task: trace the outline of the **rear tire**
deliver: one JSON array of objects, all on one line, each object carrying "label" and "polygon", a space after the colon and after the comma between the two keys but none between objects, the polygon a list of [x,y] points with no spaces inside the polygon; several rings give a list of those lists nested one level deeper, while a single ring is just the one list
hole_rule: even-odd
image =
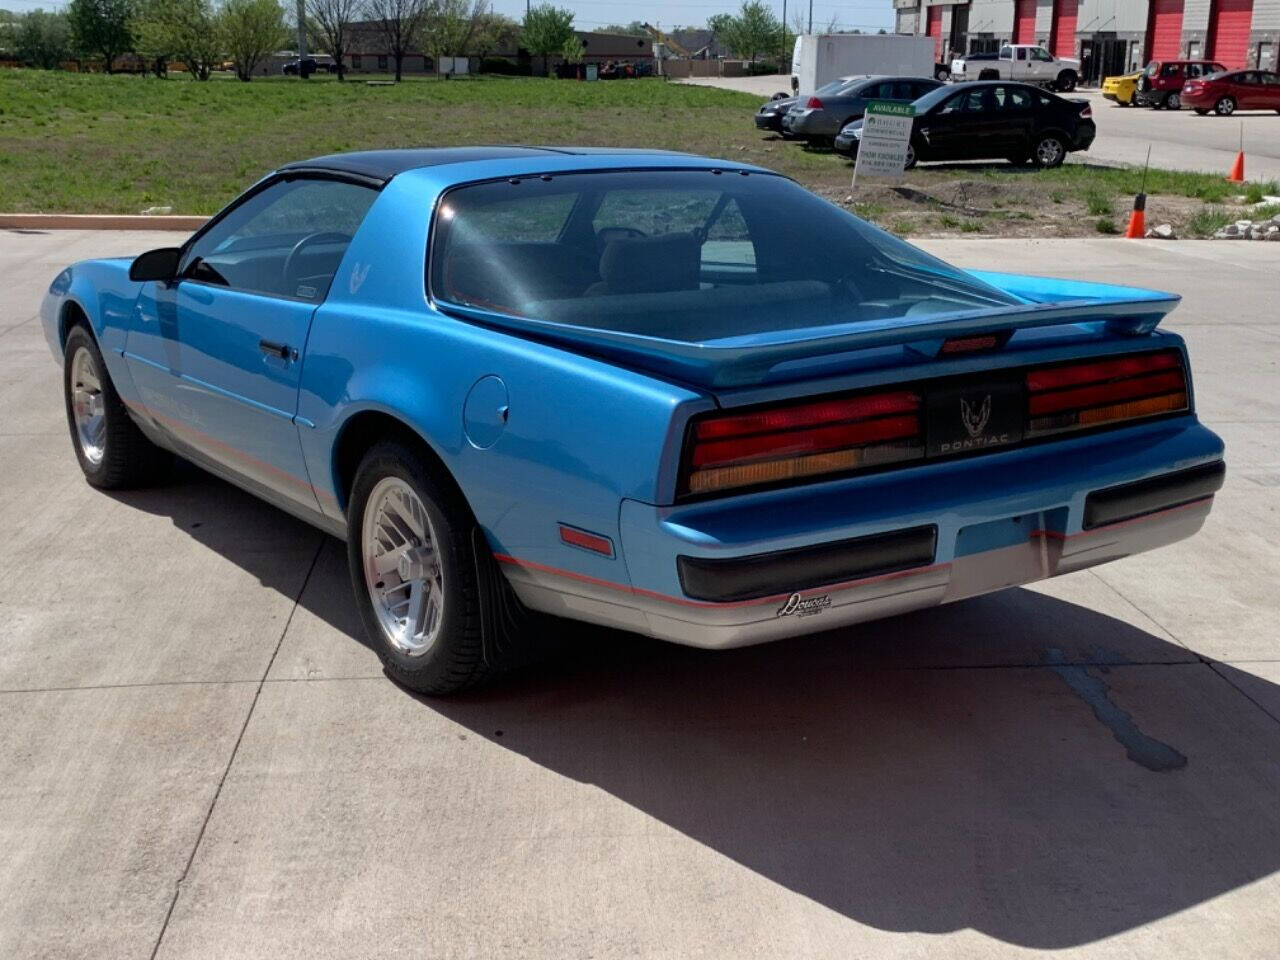
[{"label": "rear tire", "polygon": [[1070,92],[1074,90],[1077,84],[1077,76],[1074,71],[1068,70],[1064,70],[1059,74],[1055,84],[1056,88],[1059,92]]},{"label": "rear tire", "polygon": [[170,455],[150,442],[133,421],[114,387],[95,339],[85,326],[78,323],[71,328],[64,349],[64,399],[71,438],[78,462],[89,484],[100,489],[117,489],[139,486],[155,481],[169,464]]},{"label": "rear tire", "polygon": [[1214,107],[1215,113],[1220,116],[1229,116],[1233,114],[1236,108],[1236,103],[1233,97],[1228,96],[1224,96],[1217,101]]},{"label": "rear tire", "polygon": [[1050,169],[1058,167],[1064,162],[1067,151],[1065,142],[1059,134],[1046,134],[1038,138],[1032,156],[1037,167],[1044,169]]},{"label": "rear tire", "polygon": [[904,163],[904,171],[914,168],[917,162],[917,158],[916,151],[913,144],[909,142],[906,157]]},{"label": "rear tire", "polygon": [[1180,95],[1176,92],[1171,92],[1165,99],[1164,107],[1167,109],[1174,111],[1179,111],[1181,106]]},{"label": "rear tire", "polygon": [[350,576],[364,626],[388,676],[412,691],[432,695],[451,694],[480,682],[490,673],[483,651],[480,589],[468,534],[473,522],[469,509],[453,488],[440,480],[421,452],[403,443],[385,440],[368,451],[355,474],[348,510],[348,556]]}]

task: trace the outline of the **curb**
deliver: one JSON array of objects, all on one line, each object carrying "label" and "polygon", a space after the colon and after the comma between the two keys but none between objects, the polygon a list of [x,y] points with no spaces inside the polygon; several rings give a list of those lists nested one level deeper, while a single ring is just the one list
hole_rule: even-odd
[{"label": "curb", "polygon": [[205,216],[89,214],[0,214],[0,229],[63,230],[115,230],[194,231],[206,223],[209,218]]}]

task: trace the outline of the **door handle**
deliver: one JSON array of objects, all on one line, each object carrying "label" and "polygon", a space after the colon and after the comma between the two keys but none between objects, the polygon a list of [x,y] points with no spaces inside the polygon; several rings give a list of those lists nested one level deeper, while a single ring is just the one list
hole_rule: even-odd
[{"label": "door handle", "polygon": [[295,355],[294,352],[288,345],[264,339],[259,341],[259,348],[265,354],[278,357],[283,360],[289,360]]}]

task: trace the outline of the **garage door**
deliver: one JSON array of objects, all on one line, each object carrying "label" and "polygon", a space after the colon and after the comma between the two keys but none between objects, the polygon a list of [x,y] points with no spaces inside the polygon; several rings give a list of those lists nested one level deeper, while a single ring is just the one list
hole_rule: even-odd
[{"label": "garage door", "polygon": [[1054,9],[1050,42],[1053,55],[1057,57],[1073,58],[1075,54],[1075,45],[1078,10],[1078,0],[1057,0]]},{"label": "garage door", "polygon": [[1208,57],[1220,62],[1230,69],[1238,69],[1248,66],[1247,62],[1252,15],[1252,0],[1216,0],[1210,18],[1210,27],[1206,53]]},{"label": "garage door", "polygon": [[1014,44],[1030,44],[1035,43],[1036,0],[1016,0],[1013,40]]},{"label": "garage door", "polygon": [[1183,0],[1151,0],[1146,43],[1146,62],[1176,59],[1180,56],[1180,49],[1183,15]]},{"label": "garage door", "polygon": [[935,38],[935,62],[940,62],[942,58],[942,21],[943,5],[937,4],[928,7],[927,35]]}]

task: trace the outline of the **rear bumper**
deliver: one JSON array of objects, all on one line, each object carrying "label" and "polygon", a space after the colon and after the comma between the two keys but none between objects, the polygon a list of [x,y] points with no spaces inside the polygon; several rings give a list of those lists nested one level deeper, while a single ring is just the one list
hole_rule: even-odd
[{"label": "rear bumper", "polygon": [[1204,522],[1221,479],[1222,441],[1190,416],[1102,435],[823,484],[675,507],[623,501],[621,516],[622,549],[631,583],[611,583],[503,557],[509,579],[521,599],[532,608],[701,647],[734,647],[844,626],[1044,579],[1173,543],[1195,533]]}]

